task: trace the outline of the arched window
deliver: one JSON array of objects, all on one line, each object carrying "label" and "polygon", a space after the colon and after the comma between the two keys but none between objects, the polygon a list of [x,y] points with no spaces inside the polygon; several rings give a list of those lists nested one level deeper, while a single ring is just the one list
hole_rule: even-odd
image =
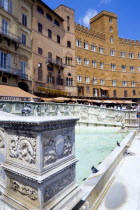
[{"label": "arched window", "polygon": [[109,17],[109,23],[112,23],[113,22],[111,17],[110,19]]},{"label": "arched window", "polygon": [[67,41],[67,47],[71,48],[71,42],[69,41]]},{"label": "arched window", "polygon": [[113,32],[113,28],[114,27],[110,26],[110,32]]},{"label": "arched window", "polygon": [[67,16],[67,24],[71,23],[70,22],[70,18],[71,17]]},{"label": "arched window", "polygon": [[52,16],[51,15],[47,13],[46,16],[47,19],[51,21],[52,21]]},{"label": "arched window", "polygon": [[112,35],[110,38],[110,43],[114,43],[114,40]]},{"label": "arched window", "polygon": [[55,18],[54,23],[54,24],[58,26],[59,28],[60,24]]},{"label": "arched window", "polygon": [[40,14],[44,15],[44,12],[42,8],[38,6],[37,5],[37,10]]}]

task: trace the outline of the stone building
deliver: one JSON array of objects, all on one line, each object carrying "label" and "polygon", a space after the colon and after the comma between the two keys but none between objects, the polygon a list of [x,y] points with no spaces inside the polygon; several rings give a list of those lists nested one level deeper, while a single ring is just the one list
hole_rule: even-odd
[{"label": "stone building", "polygon": [[84,27],[76,23],[76,30],[75,34],[76,38],[76,60],[77,82],[78,97],[99,98],[110,98],[114,99],[119,98],[134,98],[138,99],[140,96],[140,85],[139,81],[140,69],[140,42],[132,40],[121,38],[118,36],[117,15],[113,13],[105,11],[102,11],[90,20],[90,29]]},{"label": "stone building", "polygon": [[31,71],[32,67],[31,56],[32,56],[31,49],[31,20],[32,0],[26,0],[24,1],[20,0],[0,0],[0,84],[4,84],[12,86],[18,86],[23,89],[30,92],[32,88],[31,81]]},{"label": "stone building", "polygon": [[53,10],[40,0],[34,1],[33,10],[32,35],[33,40],[32,43],[32,51],[33,73],[33,77],[34,85],[33,83],[34,93],[40,95],[40,87],[44,87],[45,89],[49,90],[48,96],[57,96],[56,90],[67,92],[69,96],[72,95],[76,95],[76,90],[77,90],[76,86],[75,55],[75,32],[74,11],[66,6],[60,5],[57,9]]}]

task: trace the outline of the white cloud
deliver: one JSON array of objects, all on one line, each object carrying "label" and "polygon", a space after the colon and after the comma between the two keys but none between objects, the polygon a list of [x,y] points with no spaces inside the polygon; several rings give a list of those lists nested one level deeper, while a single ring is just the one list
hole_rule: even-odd
[{"label": "white cloud", "polygon": [[79,19],[80,24],[82,24],[87,27],[88,27],[90,23],[90,19],[96,15],[98,14],[97,10],[93,9],[88,9],[86,12],[85,16]]},{"label": "white cloud", "polygon": [[111,0],[101,0],[100,3],[101,4],[107,4],[111,2]]}]

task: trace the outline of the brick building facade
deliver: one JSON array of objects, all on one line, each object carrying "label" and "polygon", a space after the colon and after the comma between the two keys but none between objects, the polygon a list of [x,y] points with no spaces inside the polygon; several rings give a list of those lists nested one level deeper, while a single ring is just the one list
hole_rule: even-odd
[{"label": "brick building facade", "polygon": [[137,98],[137,100],[140,96],[140,85],[139,81],[140,69],[140,42],[126,39],[118,37],[117,15],[113,13],[105,11],[103,11],[97,15],[90,20],[90,29],[84,27],[76,23],[76,62],[77,84],[78,97],[98,98]]},{"label": "brick building facade", "polygon": [[[33,40],[32,41],[32,51],[33,55],[32,59],[33,65],[33,83],[34,93],[40,94],[40,90],[39,87],[43,87],[50,90],[58,90],[68,92],[68,95],[76,95],[76,89],[75,56],[75,31],[74,12],[73,10],[62,5],[57,8],[54,11],[41,1],[35,1],[33,8],[32,36]],[[51,95],[49,92],[49,96],[53,96],[53,91]]]}]

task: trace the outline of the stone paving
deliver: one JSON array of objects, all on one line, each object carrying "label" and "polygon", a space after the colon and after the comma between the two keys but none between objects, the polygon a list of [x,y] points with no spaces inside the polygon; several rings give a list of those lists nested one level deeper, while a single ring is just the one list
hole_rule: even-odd
[{"label": "stone paving", "polygon": [[125,156],[119,165],[115,172],[116,173],[115,178],[115,179],[112,185],[105,196],[101,204],[98,209],[99,210],[140,210],[140,133],[138,137],[137,135],[131,145],[131,147],[127,150],[130,151],[130,154]]}]

